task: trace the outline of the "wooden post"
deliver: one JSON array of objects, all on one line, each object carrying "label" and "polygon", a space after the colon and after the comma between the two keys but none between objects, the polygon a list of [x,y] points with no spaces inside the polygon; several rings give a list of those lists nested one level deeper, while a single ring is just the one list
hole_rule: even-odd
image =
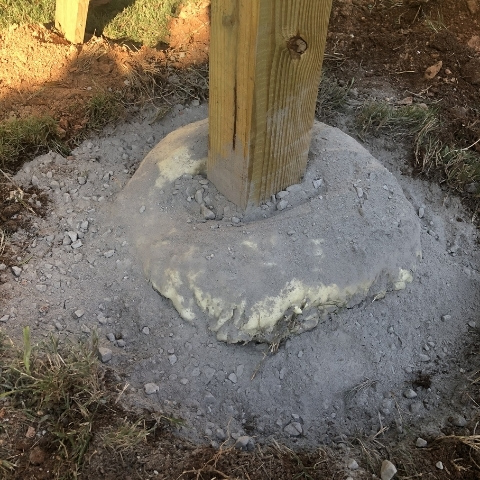
[{"label": "wooden post", "polygon": [[88,14],[89,0],[56,0],[56,10],[55,25],[58,30],[63,33],[67,40],[75,44],[82,43],[84,39],[87,15]]},{"label": "wooden post", "polygon": [[207,165],[208,177],[227,198],[242,208],[258,204],[289,185],[300,182],[306,167],[329,18],[332,0],[212,0],[211,19],[209,130],[209,157]]}]

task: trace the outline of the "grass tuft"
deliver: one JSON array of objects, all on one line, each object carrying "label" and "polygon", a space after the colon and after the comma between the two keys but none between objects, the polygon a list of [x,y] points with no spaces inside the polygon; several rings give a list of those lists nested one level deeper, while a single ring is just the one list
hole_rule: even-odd
[{"label": "grass tuft", "polygon": [[387,130],[390,134],[404,135],[413,134],[418,131],[428,122],[435,118],[436,112],[431,109],[421,107],[417,105],[411,105],[396,107],[384,102],[370,102],[363,106],[356,118],[356,125],[360,135],[363,137],[367,134],[378,134],[382,131]]},{"label": "grass tuft", "polygon": [[106,391],[102,384],[96,353],[96,339],[87,345],[72,345],[67,349],[60,351],[57,340],[52,338],[48,344],[39,348],[32,348],[29,327],[24,328],[24,350],[18,354],[12,349],[10,360],[10,364],[3,367],[0,373],[0,383],[3,388],[0,398],[9,398],[9,408],[18,409],[25,413],[26,418],[36,419],[46,432],[46,440],[50,447],[55,450],[72,471],[77,471],[81,466],[92,437],[92,426],[96,413],[106,404]]},{"label": "grass tuft", "polygon": [[321,120],[326,120],[341,109],[346,103],[348,94],[353,84],[354,80],[353,80],[348,84],[343,86],[339,84],[335,78],[330,75],[323,73],[318,93],[315,112],[317,117]]},{"label": "grass tuft", "polygon": [[113,93],[109,92],[99,92],[90,99],[86,106],[87,125],[86,126],[88,130],[98,131],[102,130],[107,124],[114,123],[120,119],[125,113],[125,109],[121,99]]},{"label": "grass tuft", "polygon": [[12,24],[35,23],[47,23],[52,21],[54,17],[56,1],[54,0],[0,0],[0,30],[7,28]]},{"label": "grass tuft", "polygon": [[[103,34],[107,37],[114,40],[128,40],[136,43],[154,47],[160,43],[168,41],[168,23],[170,19],[175,13],[181,1],[177,0],[137,0],[124,8],[122,12],[117,15],[107,24],[103,30]],[[105,8],[105,12],[110,8],[107,4]],[[100,11],[96,14],[101,15]]]},{"label": "grass tuft", "polygon": [[60,141],[57,131],[57,124],[53,118],[44,116],[46,117],[31,117],[23,119],[14,119],[5,121],[0,123],[0,162],[1,168],[12,171],[17,170],[23,163],[39,153],[53,149],[56,150],[63,150],[63,146]]}]

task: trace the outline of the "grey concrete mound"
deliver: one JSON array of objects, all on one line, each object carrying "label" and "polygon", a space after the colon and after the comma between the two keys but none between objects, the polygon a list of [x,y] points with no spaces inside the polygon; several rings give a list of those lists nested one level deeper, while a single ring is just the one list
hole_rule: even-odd
[{"label": "grey concrete mound", "polygon": [[119,222],[130,234],[147,278],[159,293],[170,299],[183,319],[197,323],[204,322],[219,340],[233,343],[253,340],[275,344],[290,336],[314,328],[324,315],[343,307],[350,308],[366,299],[380,299],[390,290],[401,290],[412,280],[417,261],[421,254],[419,220],[393,175],[352,138],[335,128],[316,122],[313,129],[309,161],[303,182],[280,192],[268,202],[247,212],[242,212],[224,198],[206,178],[208,124],[205,120],[185,126],[165,137],[146,157],[118,199],[116,207]]}]

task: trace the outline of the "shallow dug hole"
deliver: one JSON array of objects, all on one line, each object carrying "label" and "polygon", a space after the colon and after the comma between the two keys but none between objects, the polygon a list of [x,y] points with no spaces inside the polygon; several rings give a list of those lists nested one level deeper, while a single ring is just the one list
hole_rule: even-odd
[{"label": "shallow dug hole", "polygon": [[[2,325],[14,339],[20,339],[22,326],[31,325],[33,337],[39,341],[53,333],[63,342],[68,338],[88,337],[98,330],[100,346],[112,350],[110,363],[129,383],[123,398],[128,405],[168,412],[185,420],[178,433],[196,441],[218,444],[247,434],[258,442],[281,441],[290,445],[307,446],[343,441],[343,435],[375,435],[387,426],[394,434],[414,431],[429,439],[449,430],[458,414],[467,420],[465,428],[474,427],[473,405],[455,393],[468,382],[468,372],[475,367],[465,363],[463,350],[480,323],[480,279],[477,234],[456,198],[446,196],[440,187],[402,176],[398,172],[404,161],[401,151],[389,152],[377,146],[375,157],[392,170],[416,212],[420,210],[422,256],[412,282],[403,290],[325,316],[314,330],[291,338],[272,349],[268,344],[229,345],[218,341],[205,325],[184,322],[170,303],[155,292],[147,282],[126,232],[115,222],[112,213],[116,198],[130,177],[129,164],[138,164],[160,139],[176,128],[207,117],[206,106],[179,108],[159,123],[153,123],[148,112],[133,122],[113,128],[79,146],[68,159],[52,153],[33,160],[19,172],[14,180],[25,189],[34,182],[51,197],[51,215],[34,223],[34,238],[19,258],[20,272],[2,271],[1,299],[9,298],[0,310]],[[14,239],[26,234],[21,230],[14,234]],[[191,242],[195,244],[195,231],[192,227]],[[144,385],[150,384],[147,396]]]}]

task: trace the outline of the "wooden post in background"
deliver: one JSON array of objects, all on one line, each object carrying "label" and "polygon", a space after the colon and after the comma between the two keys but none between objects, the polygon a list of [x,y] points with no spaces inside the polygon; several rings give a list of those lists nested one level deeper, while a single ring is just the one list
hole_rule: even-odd
[{"label": "wooden post in background", "polygon": [[83,42],[84,38],[89,4],[89,0],[56,0],[56,6],[55,27],[64,34],[65,38],[72,43],[77,44]]},{"label": "wooden post in background", "polygon": [[209,157],[207,167],[208,177],[222,194],[242,208],[258,204],[289,185],[300,182],[306,167],[329,18],[332,0],[212,0],[211,17],[209,128]]}]

